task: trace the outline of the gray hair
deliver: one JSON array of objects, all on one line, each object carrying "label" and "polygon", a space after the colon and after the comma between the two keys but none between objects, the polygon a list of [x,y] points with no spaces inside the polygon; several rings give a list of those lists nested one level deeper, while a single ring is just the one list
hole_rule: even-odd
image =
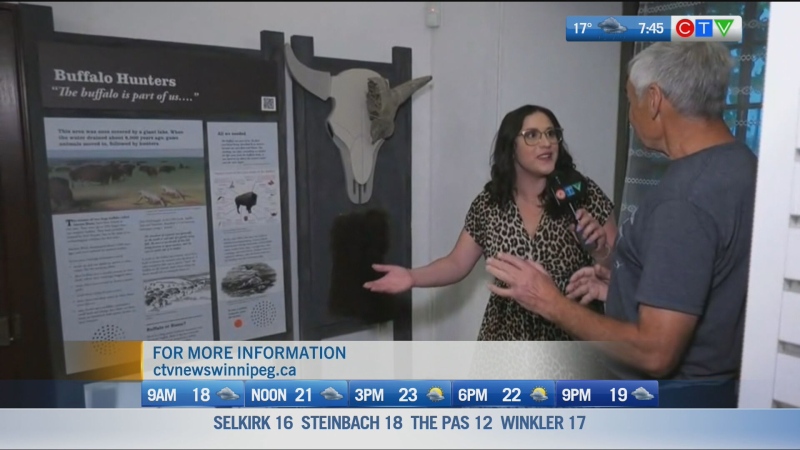
[{"label": "gray hair", "polygon": [[730,73],[733,67],[733,60],[727,47],[719,43],[693,42],[659,42],[648,47],[636,55],[628,65],[629,80],[633,86],[638,98],[650,86],[654,84],[659,86],[668,100],[681,115],[692,117],[716,118],[720,117],[724,108]]}]

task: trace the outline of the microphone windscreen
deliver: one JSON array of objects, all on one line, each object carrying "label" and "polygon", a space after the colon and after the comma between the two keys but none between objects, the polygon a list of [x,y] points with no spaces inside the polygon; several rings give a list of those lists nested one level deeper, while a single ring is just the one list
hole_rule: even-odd
[{"label": "microphone windscreen", "polygon": [[[549,176],[547,182],[548,186],[547,189],[558,208],[559,214],[563,214],[569,212],[573,214],[580,208],[580,205],[586,197],[588,188],[587,181],[578,171],[573,170],[567,172],[555,171]],[[586,251],[591,252],[595,251],[596,243],[586,245],[581,236],[581,243]]]},{"label": "microphone windscreen", "polygon": [[549,189],[559,204],[568,202],[574,205],[579,203],[585,198],[587,186],[585,178],[578,172],[574,171],[554,171],[548,178]]}]

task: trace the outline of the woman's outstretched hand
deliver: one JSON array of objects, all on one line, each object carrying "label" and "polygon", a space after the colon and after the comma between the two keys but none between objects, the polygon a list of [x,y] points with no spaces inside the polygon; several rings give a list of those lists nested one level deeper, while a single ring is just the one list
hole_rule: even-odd
[{"label": "woman's outstretched hand", "polygon": [[413,287],[413,278],[409,269],[400,266],[388,265],[374,264],[373,269],[386,275],[376,280],[364,283],[364,287],[372,292],[394,294],[401,293],[407,291]]}]

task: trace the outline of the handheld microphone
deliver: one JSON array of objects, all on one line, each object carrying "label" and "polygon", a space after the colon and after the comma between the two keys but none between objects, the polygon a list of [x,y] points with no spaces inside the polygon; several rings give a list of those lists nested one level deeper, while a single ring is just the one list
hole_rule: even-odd
[{"label": "handheld microphone", "polygon": [[[578,172],[573,170],[568,172],[556,171],[552,172],[547,180],[547,189],[559,212],[564,213],[571,213],[577,223],[577,212],[580,204],[586,198],[588,185],[585,178]],[[590,252],[594,251],[596,247],[596,243],[587,245],[584,238],[581,235],[583,248]]]}]

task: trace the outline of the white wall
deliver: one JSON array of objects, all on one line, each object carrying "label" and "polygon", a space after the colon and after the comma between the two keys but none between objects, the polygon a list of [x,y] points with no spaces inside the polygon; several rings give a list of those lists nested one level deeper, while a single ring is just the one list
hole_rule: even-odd
[{"label": "white wall", "polygon": [[[552,108],[565,130],[565,138],[579,167],[613,198],[620,57],[621,44],[565,42],[565,20],[568,15],[619,15],[622,10],[622,3],[518,2],[444,4],[442,27],[433,33],[432,64],[436,85],[433,91],[433,139],[431,161],[431,229],[430,244],[431,258],[443,257],[451,250],[462,227],[469,205],[489,178],[491,146],[500,121],[506,113],[526,103],[538,104]],[[475,340],[489,294],[484,264],[481,260],[469,277],[457,286],[433,290],[431,313],[435,340]]]},{"label": "white wall", "polygon": [[[612,43],[566,43],[565,18],[569,15],[620,15],[621,2],[593,3],[488,3],[444,2],[442,9],[442,26],[437,29],[426,29],[423,2],[373,2],[361,3],[331,2],[284,3],[280,2],[228,3],[212,2],[176,3],[32,2],[53,7],[56,29],[60,31],[258,49],[260,30],[284,31],[287,40],[294,34],[314,36],[316,54],[330,57],[390,62],[392,46],[407,46],[413,50],[413,77],[433,74],[433,83],[413,98],[413,205],[412,209],[413,263],[417,267],[447,253],[456,240],[469,204],[487,179],[491,143],[502,114],[525,103],[538,103],[553,108],[566,129],[568,141],[580,167],[612,196],[620,45]],[[481,282],[484,271],[481,262],[468,280],[452,288],[414,291],[414,338],[420,340],[475,340],[488,293]],[[392,339],[391,326],[385,325],[345,338],[350,339]],[[294,168],[291,113],[289,109],[289,172]],[[294,204],[294,179],[290,179],[290,200]],[[294,256],[297,238],[293,230],[290,238]],[[294,230],[295,213],[292,205],[291,219]],[[295,278],[292,292],[298,292]]]},{"label": "white wall", "polygon": [[800,17],[800,2],[772,2],[771,7],[767,51],[769,57],[765,77],[765,91],[761,137],[748,301],[739,406],[745,408],[771,408],[775,402],[800,408],[800,304],[800,190],[800,79],[797,75],[800,57],[796,49],[795,17]]}]

